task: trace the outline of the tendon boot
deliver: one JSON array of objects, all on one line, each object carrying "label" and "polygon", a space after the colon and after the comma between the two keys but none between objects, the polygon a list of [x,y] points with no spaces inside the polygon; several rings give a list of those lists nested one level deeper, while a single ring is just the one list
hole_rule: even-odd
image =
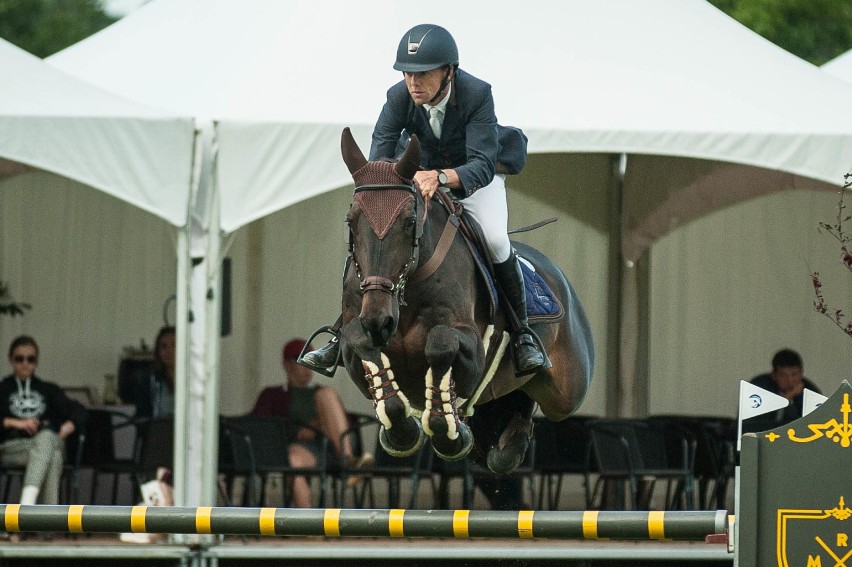
[{"label": "tendon boot", "polygon": [[329,376],[333,376],[340,360],[340,344],[337,336],[333,336],[325,346],[305,354],[297,360],[298,363],[319,373]]},{"label": "tendon boot", "polygon": [[504,262],[493,264],[494,274],[504,299],[511,310],[509,317],[512,329],[511,346],[516,376],[527,375],[545,366],[549,362],[535,333],[529,328],[526,305],[526,297],[521,269],[516,256],[513,252],[509,259]]}]

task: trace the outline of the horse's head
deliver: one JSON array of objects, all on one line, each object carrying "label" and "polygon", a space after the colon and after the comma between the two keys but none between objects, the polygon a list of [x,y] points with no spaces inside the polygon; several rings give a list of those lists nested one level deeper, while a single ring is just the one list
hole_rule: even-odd
[{"label": "horse's head", "polygon": [[409,147],[397,163],[378,161],[368,163],[347,127],[343,133],[341,142],[343,158],[354,180],[355,187],[353,203],[347,216],[350,236],[350,250],[352,264],[359,286],[357,292],[362,294],[359,318],[365,332],[371,339],[375,347],[385,346],[396,331],[399,320],[399,308],[408,275],[417,264],[418,244],[422,223],[417,210],[422,201],[413,185],[413,177],[419,166],[420,146],[416,137],[412,137]]}]

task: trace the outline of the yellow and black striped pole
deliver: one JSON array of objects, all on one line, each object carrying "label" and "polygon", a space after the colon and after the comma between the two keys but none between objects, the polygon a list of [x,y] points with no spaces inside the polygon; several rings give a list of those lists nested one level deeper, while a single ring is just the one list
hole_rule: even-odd
[{"label": "yellow and black striped pole", "polygon": [[683,511],[661,512],[617,511],[526,511],[359,509],[301,509],[279,508],[105,506],[23,506],[15,504],[0,505],[6,532],[137,533],[258,535],[279,536],[497,538],[652,540],[703,540],[709,535],[726,533],[728,516],[726,511]]}]

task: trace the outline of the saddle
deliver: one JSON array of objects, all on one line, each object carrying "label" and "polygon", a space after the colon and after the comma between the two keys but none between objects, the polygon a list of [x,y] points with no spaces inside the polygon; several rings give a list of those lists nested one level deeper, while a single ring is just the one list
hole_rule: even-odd
[{"label": "saddle", "polygon": [[[411,281],[421,281],[431,276],[443,260],[454,238],[456,232],[460,232],[471,253],[474,264],[480,277],[488,291],[489,301],[489,317],[493,321],[498,308],[500,300],[493,274],[490,256],[487,252],[487,245],[479,223],[473,218],[465,214],[463,205],[445,192],[440,190],[434,194],[439,202],[446,208],[450,216],[431,259],[414,274]],[[523,274],[527,308],[527,314],[531,321],[546,319],[552,320],[560,318],[564,312],[562,306],[546,282],[535,270],[534,266],[526,259],[519,255],[521,270]],[[551,218],[529,226],[512,230],[510,234],[533,230],[556,220]]]}]

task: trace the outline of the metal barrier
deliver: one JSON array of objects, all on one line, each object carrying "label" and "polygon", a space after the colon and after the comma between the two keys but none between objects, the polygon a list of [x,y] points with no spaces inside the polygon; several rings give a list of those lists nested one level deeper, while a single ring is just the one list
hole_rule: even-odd
[{"label": "metal barrier", "polygon": [[708,535],[727,534],[728,516],[726,511],[683,511],[649,512],[627,511],[525,511],[361,509],[301,509],[279,508],[106,506],[23,506],[16,504],[0,504],[6,532],[114,533],[119,532],[180,534],[210,534],[279,536],[477,538],[604,539],[621,540],[704,540]]}]

